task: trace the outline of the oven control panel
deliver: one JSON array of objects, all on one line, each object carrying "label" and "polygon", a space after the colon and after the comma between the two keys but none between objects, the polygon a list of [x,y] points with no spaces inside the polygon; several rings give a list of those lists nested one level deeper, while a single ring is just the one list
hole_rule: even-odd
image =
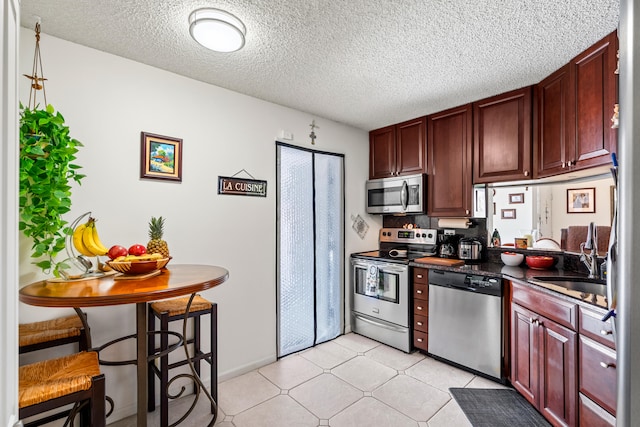
[{"label": "oven control panel", "polygon": [[413,244],[419,244],[436,245],[437,230],[433,229],[424,229],[416,228],[412,229],[398,228],[382,228],[380,231],[379,241],[382,242],[398,243]]}]

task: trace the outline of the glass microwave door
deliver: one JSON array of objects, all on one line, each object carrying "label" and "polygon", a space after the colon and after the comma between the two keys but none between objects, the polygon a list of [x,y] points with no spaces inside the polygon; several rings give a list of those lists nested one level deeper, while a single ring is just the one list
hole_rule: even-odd
[{"label": "glass microwave door", "polygon": [[401,193],[402,185],[395,187],[369,189],[368,194],[368,206],[370,207],[401,206]]}]

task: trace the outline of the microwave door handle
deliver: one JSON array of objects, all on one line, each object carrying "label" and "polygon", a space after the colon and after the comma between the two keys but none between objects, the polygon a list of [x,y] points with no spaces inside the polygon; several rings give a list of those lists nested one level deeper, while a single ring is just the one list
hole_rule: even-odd
[{"label": "microwave door handle", "polygon": [[406,211],[408,207],[408,185],[406,181],[407,180],[405,180],[402,185],[401,194],[401,203],[404,211],[405,210]]}]

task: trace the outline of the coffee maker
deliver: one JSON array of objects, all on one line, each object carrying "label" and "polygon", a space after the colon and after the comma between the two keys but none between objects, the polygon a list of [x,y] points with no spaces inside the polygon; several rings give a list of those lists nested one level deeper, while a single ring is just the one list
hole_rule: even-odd
[{"label": "coffee maker", "polygon": [[458,258],[458,247],[460,236],[455,234],[438,234],[438,253],[439,257],[444,258]]}]

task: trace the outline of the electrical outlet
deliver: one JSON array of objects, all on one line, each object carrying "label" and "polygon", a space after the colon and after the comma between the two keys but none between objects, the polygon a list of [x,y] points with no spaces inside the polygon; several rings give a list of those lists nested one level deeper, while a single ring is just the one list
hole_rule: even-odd
[{"label": "electrical outlet", "polygon": [[455,235],[455,230],[453,229],[445,229],[443,232],[444,235]]}]

